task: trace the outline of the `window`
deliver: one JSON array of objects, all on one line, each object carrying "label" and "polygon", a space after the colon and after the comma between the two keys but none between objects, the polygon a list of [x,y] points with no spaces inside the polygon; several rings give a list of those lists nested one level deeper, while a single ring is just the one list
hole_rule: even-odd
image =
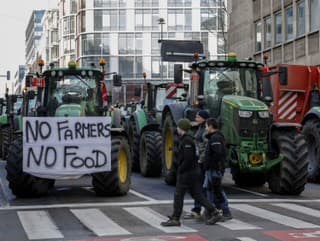
[{"label": "window", "polygon": [[160,55],[160,45],[158,41],[159,39],[160,41],[160,34],[158,33],[151,33],[151,39],[152,37],[151,44],[151,54],[154,55]]},{"label": "window", "polygon": [[95,10],[94,13],[94,27],[95,31],[103,31],[118,30],[118,11],[116,10]]},{"label": "window", "polygon": [[[94,8],[108,8],[106,9],[114,8],[118,7],[119,3],[119,1],[117,0],[107,0],[109,1],[103,0],[94,0]],[[122,6],[123,2],[122,4],[123,1],[121,1],[120,3]]]},{"label": "window", "polygon": [[261,47],[262,36],[261,21],[259,21],[255,23],[255,50],[256,52],[261,51],[261,49],[262,45]]},{"label": "window", "polygon": [[126,30],[126,10],[120,10],[119,13],[119,28],[120,32],[122,29],[122,31]]},{"label": "window", "polygon": [[278,44],[282,42],[282,16],[281,12],[277,12],[276,14],[275,12],[275,44]]},{"label": "window", "polygon": [[217,28],[217,9],[209,9],[205,8],[207,9],[201,9],[201,30],[216,30]]},{"label": "window", "polygon": [[133,78],[134,76],[134,57],[122,56],[120,56],[119,59],[119,72],[121,73],[122,77],[127,78]]},{"label": "window", "polygon": [[134,54],[134,34],[119,33],[119,54]]},{"label": "window", "polygon": [[218,40],[217,38],[218,43],[217,48],[218,46],[218,54],[224,54],[225,52],[225,43],[226,41],[225,36],[226,38],[225,34],[221,33],[218,33]]},{"label": "window", "polygon": [[318,13],[318,0],[310,0],[309,4],[310,12],[310,32],[312,32],[318,30],[319,26]]},{"label": "window", "polygon": [[270,16],[266,18],[265,17],[264,24],[264,49],[270,48],[271,46],[271,18]]},{"label": "window", "polygon": [[76,12],[76,0],[71,0],[70,3],[70,12],[71,14],[75,14]]},{"label": "window", "polygon": [[305,1],[300,1],[297,5],[297,36],[301,36],[305,34]]},{"label": "window", "polygon": [[150,77],[155,78],[159,78],[160,76],[160,57],[152,57],[152,76]]},{"label": "window", "polygon": [[159,11],[156,9],[138,9],[136,10],[135,11],[135,28],[137,31],[148,30],[158,30],[158,25]]},{"label": "window", "polygon": [[293,9],[294,8],[290,7],[285,10],[285,24],[286,24],[285,39],[287,41],[293,39]]},{"label": "window", "polygon": [[141,78],[143,75],[143,59],[140,55],[140,57],[135,57],[135,72],[136,78]]},{"label": "window", "polygon": [[136,0],[134,1],[135,3],[135,8],[142,8],[140,7],[149,8],[157,8],[159,5],[159,0]]},{"label": "window", "polygon": [[185,11],[185,30],[192,30],[192,10],[190,9],[188,10],[187,8]]},{"label": "window", "polygon": [[135,38],[135,53],[138,54],[142,54],[143,43],[142,34],[140,33],[136,33]]},{"label": "window", "polygon": [[107,34],[102,34],[98,33],[100,34],[91,34],[83,35],[82,38],[82,55],[108,55],[110,54],[110,50],[109,35]]}]

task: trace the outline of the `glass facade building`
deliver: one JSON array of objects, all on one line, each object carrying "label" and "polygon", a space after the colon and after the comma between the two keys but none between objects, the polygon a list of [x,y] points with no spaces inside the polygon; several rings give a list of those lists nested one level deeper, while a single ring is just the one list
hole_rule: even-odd
[{"label": "glass facade building", "polygon": [[[101,57],[105,58],[107,72],[117,72],[121,74],[123,79],[128,82],[142,80],[142,73],[146,71],[148,79],[159,80],[161,76],[160,69],[164,79],[173,79],[173,63],[164,62],[161,69],[160,52],[160,45],[158,41],[160,38],[178,40],[199,40],[203,42],[206,57],[217,58],[225,54],[225,33],[227,29],[227,13],[226,8],[227,4],[225,0],[137,0],[133,1],[125,0],[61,0],[59,4],[60,12],[60,64],[65,65],[72,59],[76,60],[79,65],[83,66],[98,62]],[[159,22],[160,17],[166,22],[161,26]]]}]

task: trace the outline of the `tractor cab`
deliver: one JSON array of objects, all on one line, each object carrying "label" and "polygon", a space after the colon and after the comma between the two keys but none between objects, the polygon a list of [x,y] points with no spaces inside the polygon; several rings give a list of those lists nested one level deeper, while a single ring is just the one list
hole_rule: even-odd
[{"label": "tractor cab", "polygon": [[102,79],[102,74],[99,69],[91,68],[77,68],[71,63],[68,68],[55,68],[48,70],[43,73],[45,84],[39,91],[37,99],[41,104],[38,108],[39,115],[46,116],[55,116],[59,117],[68,116],[94,116],[101,115],[102,109],[102,100],[101,96],[100,82]]}]

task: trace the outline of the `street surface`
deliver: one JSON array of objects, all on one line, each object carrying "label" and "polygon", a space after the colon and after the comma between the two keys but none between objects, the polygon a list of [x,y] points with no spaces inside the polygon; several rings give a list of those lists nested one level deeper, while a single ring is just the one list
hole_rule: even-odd
[{"label": "street surface", "polygon": [[[16,199],[11,193],[6,180],[5,162],[0,160],[0,241],[16,241],[39,240],[58,241],[62,240],[103,241],[160,241],[164,240],[203,241],[273,241],[277,240],[286,241],[320,241],[320,185],[314,184],[308,184],[305,191],[299,196],[282,196],[271,194],[267,187],[251,188],[245,189],[234,186],[230,174],[227,174],[224,180],[224,187],[228,195],[234,220],[210,226],[191,220],[183,220],[182,227],[161,227],[160,222],[167,219],[166,216],[172,213],[172,202],[174,187],[168,186],[159,178],[143,178],[138,173],[133,173],[131,191],[127,196],[110,198],[96,197],[91,188],[91,178],[87,176],[79,180],[65,181],[56,182],[55,188],[47,197],[36,199]],[[192,206],[192,201],[188,195],[185,204],[185,210],[189,210]]]}]

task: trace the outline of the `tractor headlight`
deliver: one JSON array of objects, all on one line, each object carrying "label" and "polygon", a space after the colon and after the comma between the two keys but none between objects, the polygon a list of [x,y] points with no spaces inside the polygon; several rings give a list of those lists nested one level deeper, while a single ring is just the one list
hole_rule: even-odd
[{"label": "tractor headlight", "polygon": [[269,116],[269,111],[259,111],[258,114],[259,117],[262,118],[269,118],[270,114]]},{"label": "tractor headlight", "polygon": [[253,112],[251,111],[247,111],[239,110],[239,116],[243,118],[250,118],[252,116]]}]

